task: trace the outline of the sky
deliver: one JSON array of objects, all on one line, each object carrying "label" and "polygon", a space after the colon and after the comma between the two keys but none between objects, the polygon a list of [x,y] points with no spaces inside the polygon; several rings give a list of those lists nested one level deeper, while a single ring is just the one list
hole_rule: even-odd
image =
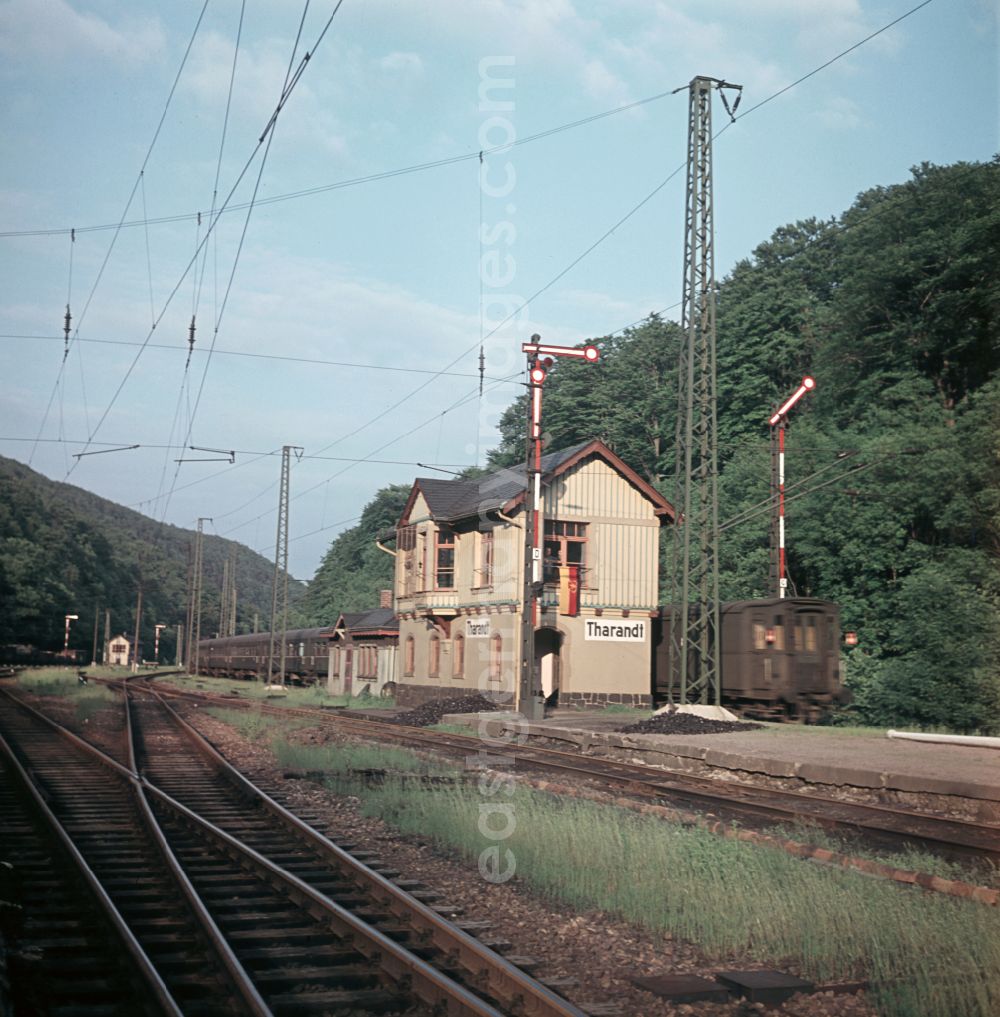
[{"label": "sky", "polygon": [[[864,189],[904,182],[915,164],[989,160],[1000,148],[998,8],[987,0],[859,0],[344,0],[209,0],[0,0],[0,454],[166,522],[226,536],[274,558],[282,446],[290,446],[289,571],[308,581],[331,543],[381,487],[481,462],[497,440],[496,422],[523,382],[522,343],[533,334],[567,345],[620,330],[655,311],[678,317],[683,263],[688,82],[700,75],[743,85],[736,122],[713,100],[716,276],[720,279],[784,223],[840,215]],[[485,381],[480,395],[479,347],[485,347]]]}]

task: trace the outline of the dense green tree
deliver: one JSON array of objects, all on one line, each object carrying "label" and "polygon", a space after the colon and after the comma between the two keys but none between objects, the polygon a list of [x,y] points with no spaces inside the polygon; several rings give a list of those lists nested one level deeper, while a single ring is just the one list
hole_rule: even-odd
[{"label": "dense green tree", "polygon": [[364,509],[359,523],[338,536],[327,551],[303,600],[302,609],[311,625],[332,625],[341,612],[359,611],[378,607],[380,590],[393,588],[393,558],[378,547],[375,541],[380,533],[395,526],[401,516],[411,489],[410,485],[390,485],[380,490]]},{"label": "dense green tree", "polygon": [[[12,460],[0,458],[0,625],[0,645],[21,643],[52,651],[63,647],[65,614],[79,614],[70,631],[70,648],[91,652],[96,619],[99,639],[103,639],[105,611],[110,611],[112,632],[133,636],[138,588],[143,590],[141,638],[145,656],[151,657],[156,623],[169,626],[161,638],[161,660],[173,658],[178,624],[186,620],[189,560],[194,536],[189,530],[163,524],[70,485],[53,482]],[[223,564],[235,550],[238,629],[250,631],[255,614],[264,628],[269,620],[273,565],[243,546],[210,534],[204,540],[202,635],[211,635],[218,631]],[[302,585],[293,580],[289,591],[294,602],[301,594]]]},{"label": "dense green tree", "polygon": [[[760,596],[768,591],[770,492],[769,411],[811,373],[818,388],[795,408],[788,427],[786,467],[789,574],[793,591],[839,602],[845,627],[859,631],[862,646],[854,652],[859,693],[854,713],[868,720],[951,724],[957,728],[991,727],[998,665],[997,598],[983,577],[996,573],[1000,544],[1000,157],[987,164],[917,167],[906,184],[869,189],[836,221],[808,220],[780,228],[718,285],[718,430],[720,462],[720,587],[726,600]],[[551,449],[599,436],[670,497],[672,492],[678,327],[654,317],[638,328],[601,341],[601,365],[557,364],[545,386],[545,427]],[[504,416],[498,464],[523,459],[525,406],[522,398]],[[948,664],[946,631],[953,626],[967,647]],[[926,643],[905,638],[925,626],[924,615],[933,614]]]}]

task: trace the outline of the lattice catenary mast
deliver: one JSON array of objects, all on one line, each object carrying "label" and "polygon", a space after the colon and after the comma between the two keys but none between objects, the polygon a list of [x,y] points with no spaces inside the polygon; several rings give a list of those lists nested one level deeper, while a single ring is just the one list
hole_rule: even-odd
[{"label": "lattice catenary mast", "polygon": [[272,590],[272,600],[267,673],[269,683],[273,681],[276,637],[280,637],[279,664],[279,684],[284,685],[285,673],[288,602],[288,551],[290,462],[293,449],[299,457],[303,449],[293,446],[283,446],[276,542],[275,567]]},{"label": "lattice catenary mast", "polygon": [[[740,87],[715,78],[697,77],[690,81],[683,293],[681,322],[683,333],[679,360],[675,471],[675,508],[678,516],[673,533],[670,633],[670,702],[719,704],[721,696],[719,639],[718,486],[716,404],[716,331],[711,103],[712,90],[718,90],[731,117],[739,102]],[[724,90],[738,91],[731,109]]]},{"label": "lattice catenary mast", "polygon": [[199,648],[201,625],[202,579],[203,559],[203,526],[205,522],[212,522],[211,517],[198,517],[192,576],[192,592],[191,625],[188,637],[189,641],[188,670],[197,675],[199,667]]}]

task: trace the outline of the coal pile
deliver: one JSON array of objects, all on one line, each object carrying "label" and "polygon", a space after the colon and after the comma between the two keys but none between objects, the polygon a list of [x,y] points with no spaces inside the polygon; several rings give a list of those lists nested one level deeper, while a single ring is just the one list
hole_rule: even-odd
[{"label": "coal pile", "polygon": [[489,712],[505,709],[492,700],[480,695],[441,698],[429,701],[405,713],[398,714],[390,719],[394,723],[419,727],[426,727],[439,723],[445,714]]},{"label": "coal pile", "polygon": [[761,729],[763,725],[746,722],[717,720],[704,718],[688,713],[662,713],[645,720],[617,729],[618,733],[653,734],[700,734],[723,733]]}]

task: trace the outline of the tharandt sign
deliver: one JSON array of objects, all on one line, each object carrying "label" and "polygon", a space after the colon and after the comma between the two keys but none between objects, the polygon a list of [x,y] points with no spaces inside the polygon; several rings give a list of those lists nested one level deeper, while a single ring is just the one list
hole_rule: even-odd
[{"label": "tharandt sign", "polygon": [[585,624],[585,640],[612,641],[645,642],[647,633],[645,620],[633,621],[629,620],[613,621],[605,621],[601,619],[586,619]]}]

